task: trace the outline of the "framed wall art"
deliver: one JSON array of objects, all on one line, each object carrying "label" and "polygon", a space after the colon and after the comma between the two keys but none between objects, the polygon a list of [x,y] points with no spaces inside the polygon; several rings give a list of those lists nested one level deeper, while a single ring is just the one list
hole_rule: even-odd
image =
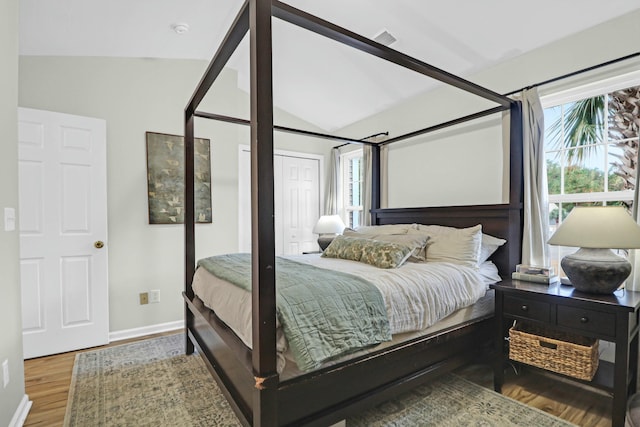
[{"label": "framed wall art", "polygon": [[[148,197],[149,224],[179,224],[184,223],[184,140],[182,136],[150,132],[146,132]],[[195,223],[212,223],[211,180],[210,139],[195,138],[194,145],[195,167]]]}]

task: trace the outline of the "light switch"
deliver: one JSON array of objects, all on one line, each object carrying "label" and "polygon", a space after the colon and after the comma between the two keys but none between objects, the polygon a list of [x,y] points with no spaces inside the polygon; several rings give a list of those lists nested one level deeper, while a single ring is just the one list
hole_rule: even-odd
[{"label": "light switch", "polygon": [[15,229],[16,218],[15,215],[15,209],[13,208],[4,208],[4,230],[7,231],[14,231]]}]

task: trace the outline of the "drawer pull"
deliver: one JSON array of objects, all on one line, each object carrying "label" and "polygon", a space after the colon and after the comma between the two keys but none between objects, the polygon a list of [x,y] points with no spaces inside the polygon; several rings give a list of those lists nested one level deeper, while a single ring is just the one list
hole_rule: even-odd
[{"label": "drawer pull", "polygon": [[584,316],[580,318],[580,322],[583,323],[587,323],[589,321],[588,317]]},{"label": "drawer pull", "polygon": [[527,305],[522,305],[521,308],[522,311],[527,312],[529,310],[529,306]]}]

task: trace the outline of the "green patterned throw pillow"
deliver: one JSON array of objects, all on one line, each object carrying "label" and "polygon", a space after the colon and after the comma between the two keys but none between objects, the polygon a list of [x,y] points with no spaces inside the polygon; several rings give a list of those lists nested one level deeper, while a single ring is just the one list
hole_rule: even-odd
[{"label": "green patterned throw pillow", "polygon": [[412,255],[414,248],[402,244],[373,240],[369,240],[369,244],[364,247],[360,261],[381,268],[398,268]]},{"label": "green patterned throw pillow", "polygon": [[362,238],[350,237],[339,235],[332,241],[322,254],[323,257],[345,259],[347,260],[360,261],[364,247],[370,240]]},{"label": "green patterned throw pillow", "polygon": [[363,262],[381,268],[396,268],[401,266],[414,252],[414,247],[398,243],[375,240],[366,238],[338,235],[325,250],[322,255],[323,257],[334,258]]}]

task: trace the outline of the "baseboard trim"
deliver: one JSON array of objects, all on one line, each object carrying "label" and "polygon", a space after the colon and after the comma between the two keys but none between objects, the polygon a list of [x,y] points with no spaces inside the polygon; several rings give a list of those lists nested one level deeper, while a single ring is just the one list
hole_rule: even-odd
[{"label": "baseboard trim", "polygon": [[109,342],[113,342],[132,338],[136,338],[147,335],[177,330],[184,328],[184,320],[179,320],[177,321],[169,322],[137,328],[111,332],[109,334]]},{"label": "baseboard trim", "polygon": [[25,394],[22,399],[14,415],[9,424],[9,427],[21,427],[23,426],[32,405],[32,401],[30,401],[28,395]]}]

